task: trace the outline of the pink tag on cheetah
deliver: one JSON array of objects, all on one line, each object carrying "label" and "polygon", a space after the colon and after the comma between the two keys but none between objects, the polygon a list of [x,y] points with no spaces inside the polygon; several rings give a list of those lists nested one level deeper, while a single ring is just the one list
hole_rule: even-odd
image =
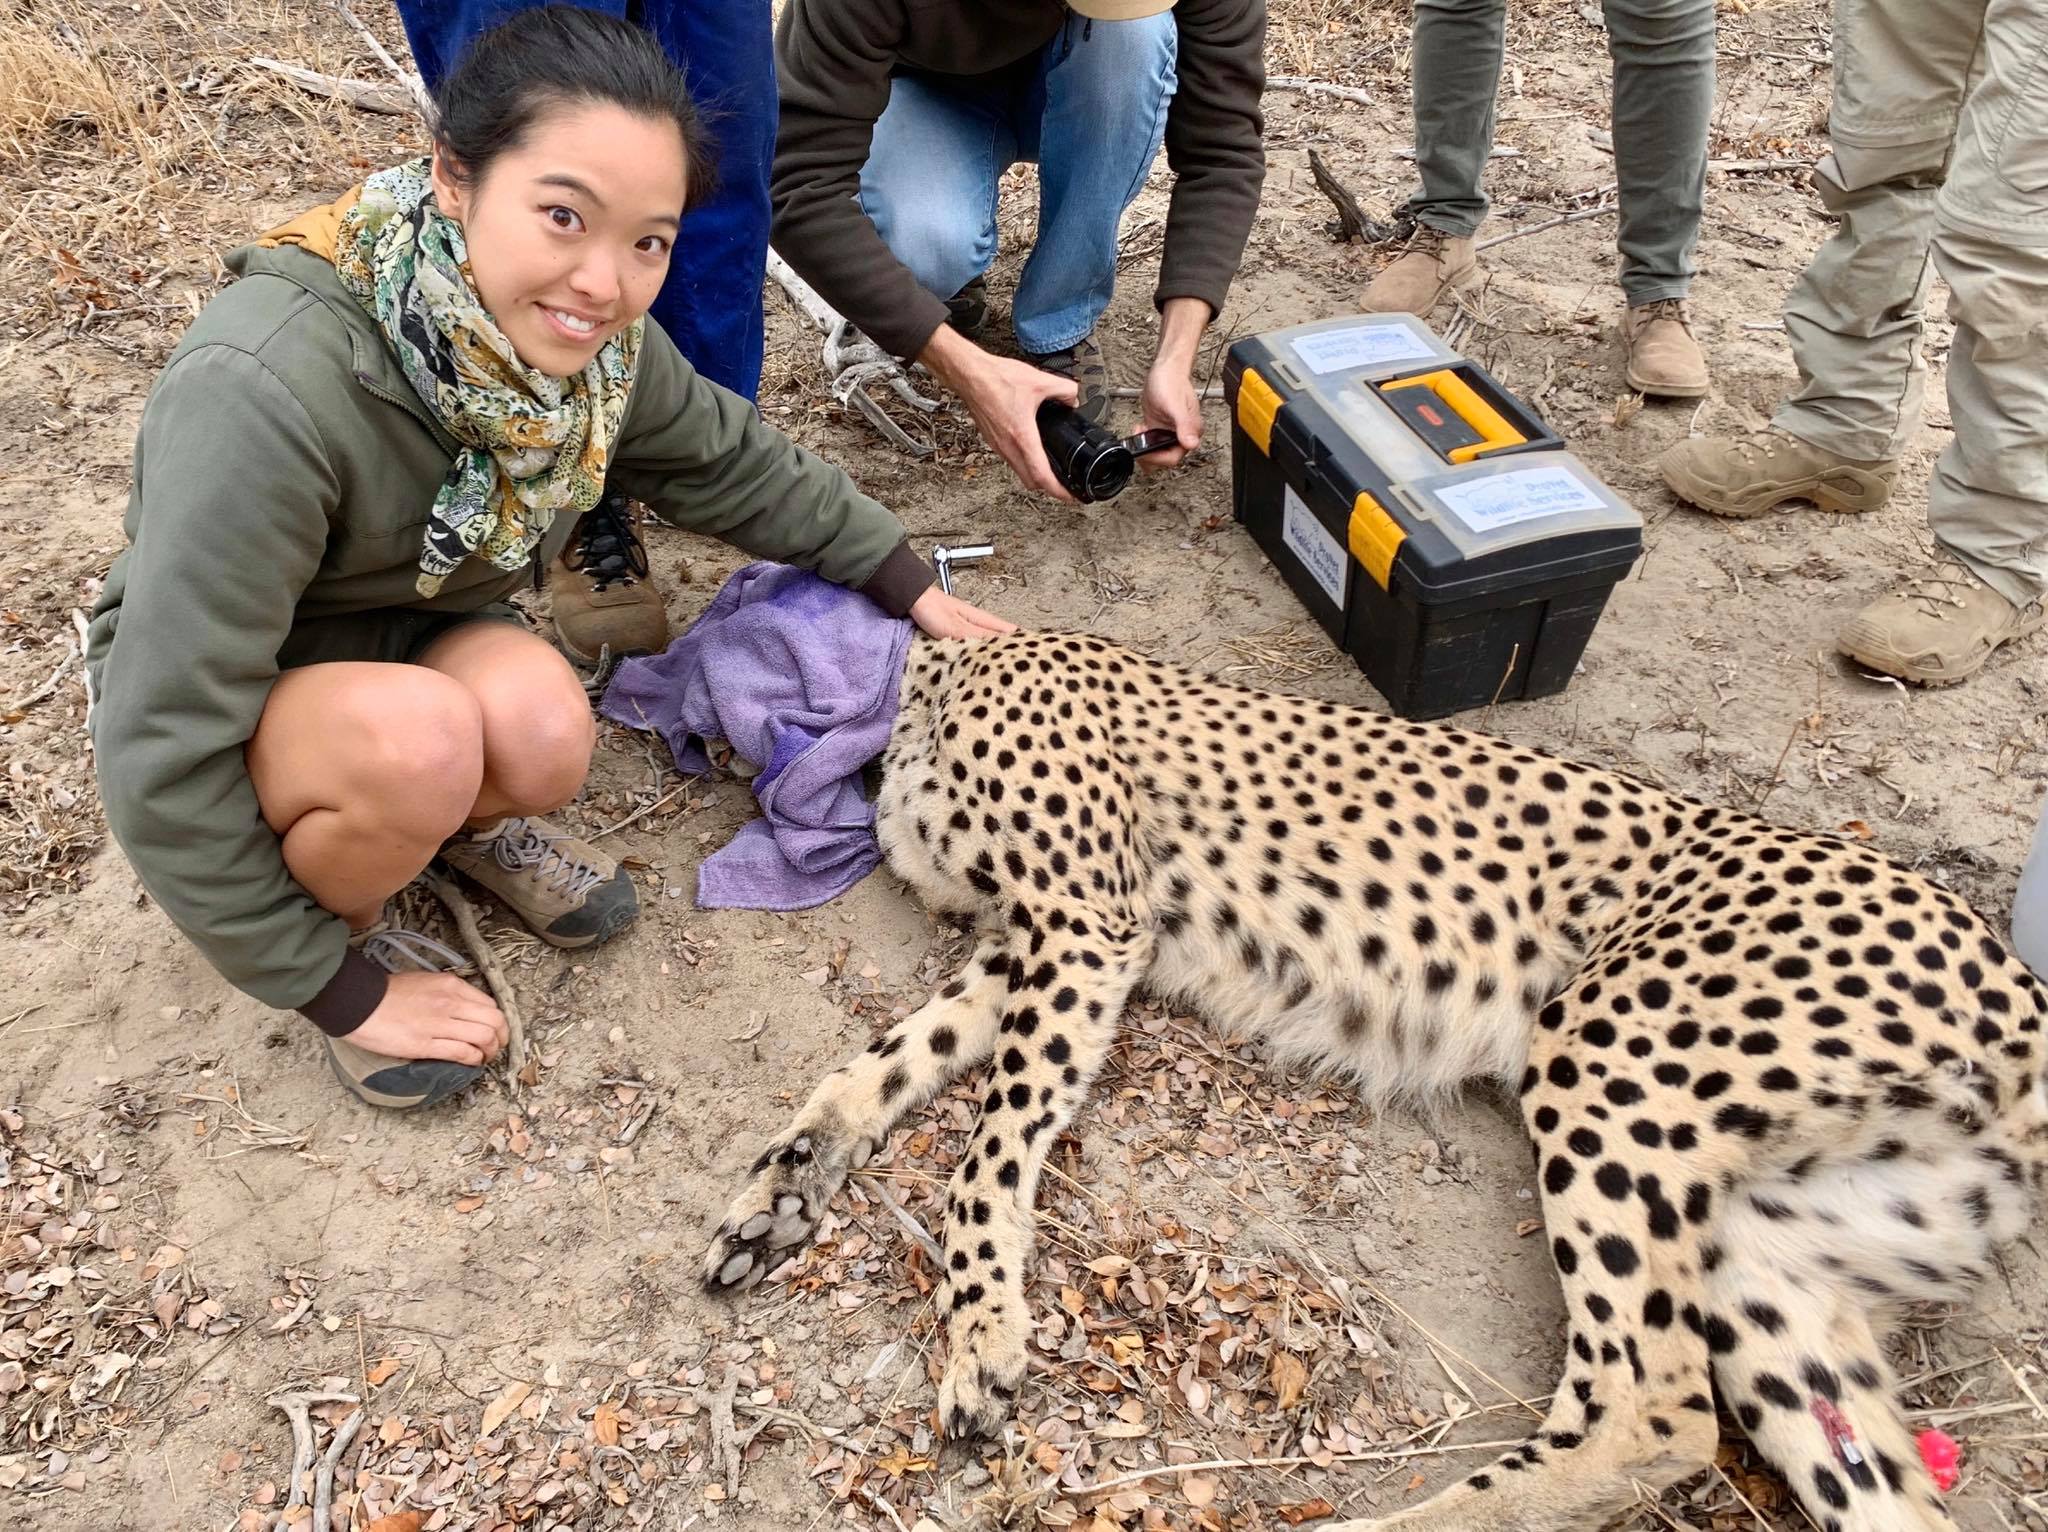
[{"label": "pink tag on cheetah", "polygon": [[1945,1432],[1930,1428],[1919,1433],[1916,1439],[1923,1461],[1940,1490],[1945,1493],[1953,1489],[1960,1477],[1960,1448],[1957,1442]]}]

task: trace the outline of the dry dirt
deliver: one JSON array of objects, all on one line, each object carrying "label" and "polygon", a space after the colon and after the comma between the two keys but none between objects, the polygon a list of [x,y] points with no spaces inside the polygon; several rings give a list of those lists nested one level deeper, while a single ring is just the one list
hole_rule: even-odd
[{"label": "dry dirt", "polygon": [[[1009,1440],[977,1457],[933,1441],[934,1324],[925,1262],[868,1179],[790,1276],[737,1307],[706,1301],[694,1284],[703,1237],[741,1171],[820,1072],[924,997],[962,947],[881,873],[830,907],[790,916],[695,911],[692,867],[750,812],[743,783],[682,780],[641,738],[610,730],[573,821],[593,831],[661,803],[605,840],[639,869],[646,916],[628,936],[579,960],[541,949],[486,912],[540,1042],[536,1085],[513,1098],[501,1080],[423,1118],[379,1116],[335,1088],[310,1029],[232,992],[181,942],[106,839],[93,799],[71,629],[120,545],[128,447],[154,368],[221,275],[214,253],[419,144],[417,124],[308,97],[250,64],[259,55],[375,81],[379,64],[337,13],[283,0],[17,0],[0,55],[0,682],[0,1140],[8,1149],[0,1266],[0,1517],[16,1527],[267,1527],[284,1504],[292,1447],[268,1394],[321,1380],[369,1400],[334,1525],[580,1527],[1050,1526],[1264,1528],[1402,1506],[1476,1461],[1460,1444],[1513,1439],[1558,1367],[1561,1315],[1512,1116],[1482,1094],[1436,1122],[1360,1116],[1343,1093],[1274,1072],[1232,1038],[1143,1007],[1046,1181],[1035,1301],[1044,1361]],[[1921,556],[1924,470],[1946,439],[1940,323],[1929,334],[1935,386],[1895,503],[1876,516],[1720,523],[1675,507],[1651,467],[1668,442],[1759,421],[1791,376],[1777,304],[1828,225],[1799,174],[1740,167],[1712,176],[1695,302],[1717,387],[1703,408],[1628,402],[1618,363],[1611,216],[1566,224],[1492,250],[1463,341],[1646,515],[1646,546],[1564,696],[1493,709],[1491,730],[1818,829],[1860,835],[2003,917],[2048,776],[2040,641],[1958,690],[1911,693],[1852,672],[1830,652],[1836,624]],[[1238,679],[1369,705],[1373,691],[1328,648],[1230,516],[1224,413],[1195,465],[1087,512],[1032,502],[949,416],[928,461],[903,458],[822,397],[814,340],[771,291],[767,418],[845,467],[924,538],[994,541],[961,592],[1028,624],[1077,626]],[[1333,243],[1305,162],[1311,146],[1382,217],[1407,183],[1404,6],[1274,0],[1271,70],[1365,89],[1364,103],[1283,89],[1268,95],[1270,172],[1251,249],[1216,340],[1344,310],[1385,252]],[[2044,1263],[2022,1244],[1970,1309],[1916,1317],[1897,1347],[1911,1405],[1966,1440],[1958,1519],[1974,1532],[2044,1526]],[[1591,205],[1610,182],[1602,37],[1584,5],[1517,4],[1492,184],[1500,235]],[[1810,161],[1825,144],[1827,6],[1724,3],[1717,158]],[[1731,1425],[1720,1467],[1637,1513],[1637,1527],[1805,1525]],[[1140,380],[1166,180],[1161,169],[1128,220],[1126,276],[1107,329],[1120,381]],[[900,1133],[886,1169],[920,1218],[972,1115],[965,1087]],[[718,545],[653,528],[653,562],[680,625],[741,560]],[[1006,293],[1035,193],[1016,175],[994,289]],[[1091,1495],[1085,1488],[1163,1462],[1174,1472]],[[397,48],[394,16],[369,2],[360,12]]]}]

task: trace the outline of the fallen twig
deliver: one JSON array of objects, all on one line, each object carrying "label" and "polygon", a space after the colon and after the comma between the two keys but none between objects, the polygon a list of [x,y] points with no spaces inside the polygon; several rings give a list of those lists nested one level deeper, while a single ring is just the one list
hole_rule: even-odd
[{"label": "fallen twig", "polygon": [[1524,228],[1501,234],[1475,244],[1474,251],[1482,251],[1507,242],[1541,233],[1560,226],[1612,214],[1618,211],[1618,204],[1608,203],[1592,208],[1579,210]]},{"label": "fallen twig", "polygon": [[474,908],[451,880],[430,868],[424,873],[429,886],[448,910],[506,1020],[509,1035],[508,1068],[515,1085],[521,1083],[527,1059],[525,1026],[511,986],[493,949],[483,935]]},{"label": "fallen twig", "polygon": [[867,1184],[867,1189],[872,1190],[916,1243],[921,1247],[937,1269],[943,1270],[945,1265],[944,1250],[921,1222],[903,1205],[894,1192],[886,1171],[875,1175]]},{"label": "fallen twig", "polygon": [[[287,1515],[305,1504],[307,1499],[305,1474],[315,1467],[315,1439],[309,1411],[311,1405],[326,1403],[360,1403],[355,1395],[336,1392],[289,1392],[269,1397],[268,1403],[286,1413],[293,1432],[294,1456],[285,1509]],[[332,1465],[323,1461],[321,1468],[327,1492],[331,1495]],[[348,1435],[360,1424],[364,1412],[360,1410],[351,1419]],[[338,1429],[335,1440],[337,1445],[344,1445],[348,1438]],[[324,1527],[330,1523],[317,1518],[312,1525]],[[331,1447],[330,1456],[336,1455]]]},{"label": "fallen twig", "polygon": [[260,56],[251,56],[249,65],[280,75],[308,93],[338,100],[356,109],[384,115],[412,115],[418,109],[409,94],[392,86],[341,78]]},{"label": "fallen twig", "polygon": [[337,1428],[328,1450],[319,1463],[314,1496],[313,1528],[326,1529],[332,1526],[331,1515],[335,1470],[352,1440],[366,1419],[367,1411],[360,1408]]},{"label": "fallen twig", "polygon": [[1309,148],[1307,158],[1315,186],[1335,207],[1339,218],[1331,231],[1339,242],[1383,243],[1399,237],[1399,224],[1388,224],[1369,218],[1360,210],[1353,195],[1330,171],[1315,148]]},{"label": "fallen twig", "polygon": [[407,93],[419,115],[430,124],[434,121],[433,103],[420,74],[403,68],[391,54],[372,30],[356,16],[345,0],[335,0],[335,7],[342,17],[361,37],[395,80]]},{"label": "fallen twig", "polygon": [[1361,104],[1373,104],[1380,99],[1365,89],[1335,84],[1306,77],[1283,75],[1269,75],[1266,80],[1266,89],[1321,95]]},{"label": "fallen twig", "polygon": [[1096,1495],[1150,1479],[1216,1470],[1281,1468],[1311,1465],[1326,1466],[1332,1462],[1393,1462],[1473,1451],[1499,1451],[1522,1446],[1522,1439],[1512,1439],[1382,1451],[1239,1459],[1213,1459],[1181,1464],[1163,1464],[1062,1491],[1078,1497]]}]

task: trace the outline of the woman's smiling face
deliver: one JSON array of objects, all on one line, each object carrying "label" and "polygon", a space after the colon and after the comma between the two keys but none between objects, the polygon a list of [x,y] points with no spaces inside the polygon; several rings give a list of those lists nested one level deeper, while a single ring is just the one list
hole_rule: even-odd
[{"label": "woman's smiling face", "polygon": [[520,141],[492,157],[482,178],[467,183],[441,150],[434,156],[433,181],[438,207],[463,227],[472,275],[480,301],[529,367],[558,379],[580,373],[606,342],[648,311],[665,277],[686,197],[689,167],[675,123],[635,114],[613,104],[564,104],[539,116]]}]

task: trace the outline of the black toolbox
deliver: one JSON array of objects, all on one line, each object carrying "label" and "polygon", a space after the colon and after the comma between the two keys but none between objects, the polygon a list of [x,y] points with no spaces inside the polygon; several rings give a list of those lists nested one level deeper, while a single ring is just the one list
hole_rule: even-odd
[{"label": "black toolbox", "polygon": [[1337,644],[1353,657],[1398,716],[1438,718],[1495,701],[1548,696],[1566,687],[1612,588],[1642,552],[1642,519],[1574,457],[1531,409],[1409,314],[1377,314],[1325,320],[1238,340],[1226,356],[1225,390],[1232,413],[1233,512]]}]

